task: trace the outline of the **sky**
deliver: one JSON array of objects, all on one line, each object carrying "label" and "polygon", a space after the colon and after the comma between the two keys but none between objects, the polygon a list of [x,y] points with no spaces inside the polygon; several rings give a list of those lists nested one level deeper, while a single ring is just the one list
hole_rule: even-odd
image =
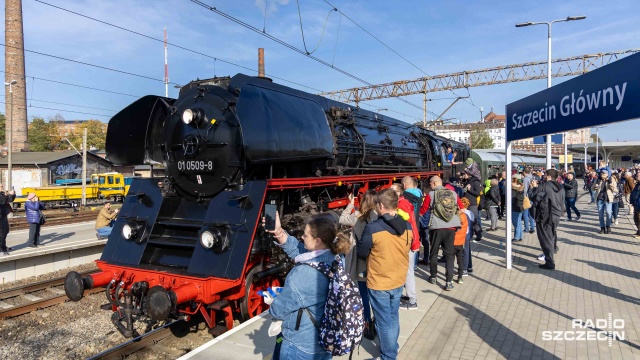
[{"label": "sky", "polygon": [[[342,16],[323,0],[200,0],[205,3],[297,48],[312,51],[314,56],[368,82],[376,84],[497,66],[547,60],[547,27],[543,25],[515,28],[516,22],[547,21],[579,15],[587,16],[586,20],[558,23],[553,26],[552,58],[640,48],[640,6],[636,0],[558,1],[541,0],[534,2],[498,0],[490,1],[435,0],[427,1],[328,0],[348,17]],[[25,49],[139,75],[135,76],[28,52],[26,58],[28,116],[48,118],[60,113],[67,120],[92,118],[105,121],[139,97],[150,94],[164,95],[164,56],[162,43],[32,0],[23,0]],[[41,0],[47,3],[160,40],[166,27],[169,42],[194,52],[168,45],[170,96],[177,97],[178,91],[174,86],[199,78],[244,74],[257,75],[257,48],[265,48],[266,74],[279,83],[313,93],[357,87],[364,84],[187,0]],[[465,101],[459,101],[442,117],[465,123],[480,120],[480,106],[487,114],[491,109],[503,115],[505,105],[546,88],[546,80],[535,80],[428,94],[429,121],[446,109],[456,96],[471,96]],[[422,118],[422,111],[396,99],[384,99],[360,103],[366,109],[379,109],[387,115],[412,123]],[[627,130],[640,124],[640,120],[606,126],[598,132],[603,141],[640,141],[640,132]],[[116,94],[60,84],[31,77],[57,81],[122,93]],[[422,108],[423,95],[403,97]],[[552,78],[554,85],[571,78]]]}]

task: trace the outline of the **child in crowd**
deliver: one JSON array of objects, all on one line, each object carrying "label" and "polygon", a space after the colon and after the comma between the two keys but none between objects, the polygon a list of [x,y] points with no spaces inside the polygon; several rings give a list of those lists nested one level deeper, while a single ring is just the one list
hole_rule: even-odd
[{"label": "child in crowd", "polygon": [[460,199],[463,206],[458,213],[461,223],[461,228],[456,231],[454,239],[454,256],[456,257],[458,269],[458,273],[457,284],[463,284],[463,276],[466,269],[464,262],[464,249],[465,245],[471,238],[471,232],[469,226],[470,222],[466,213],[466,210],[470,204],[467,198]]}]

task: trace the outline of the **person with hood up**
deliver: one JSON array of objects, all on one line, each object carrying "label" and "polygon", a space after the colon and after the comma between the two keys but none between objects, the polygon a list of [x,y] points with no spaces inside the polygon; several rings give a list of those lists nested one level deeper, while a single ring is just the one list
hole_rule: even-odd
[{"label": "person with hood up", "polygon": [[378,219],[366,225],[361,238],[357,244],[358,256],[362,259],[367,259],[367,283],[371,304],[376,321],[375,325],[379,338],[381,359],[396,359],[398,351],[398,340],[400,331],[399,310],[402,293],[406,280],[409,263],[409,254],[413,238],[411,225],[398,214],[398,197],[394,189],[385,189],[378,193],[376,203]]},{"label": "person with hood up", "polygon": [[554,169],[548,169],[546,172],[546,181],[539,185],[534,191],[535,198],[533,203],[534,217],[536,224],[537,236],[544,255],[545,264],[538,266],[542,269],[553,270],[555,269],[554,255],[557,250],[557,227],[562,216],[565,199],[564,189],[557,181],[558,175],[558,171]]}]

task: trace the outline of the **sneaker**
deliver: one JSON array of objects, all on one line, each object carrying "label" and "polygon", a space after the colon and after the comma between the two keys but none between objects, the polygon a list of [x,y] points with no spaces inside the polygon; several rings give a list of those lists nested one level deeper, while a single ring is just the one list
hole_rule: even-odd
[{"label": "sneaker", "polygon": [[482,241],[482,239],[473,239],[472,242],[477,243],[481,243]]},{"label": "sneaker", "polygon": [[605,230],[605,234],[610,234],[611,232],[610,227],[606,227]]},{"label": "sneaker", "polygon": [[604,227],[602,228],[601,229],[599,233],[601,234],[605,234],[605,228]]},{"label": "sneaker", "polygon": [[615,219],[615,220],[614,224],[617,225],[618,225],[618,219]]},{"label": "sneaker", "polygon": [[[472,268],[468,268],[470,269],[467,269],[467,273],[469,274],[473,274],[474,273]],[[463,275],[464,277],[464,274]]]},{"label": "sneaker", "polygon": [[462,276],[458,276],[457,281],[458,284],[463,284],[463,280]]},{"label": "sneaker", "polygon": [[[463,276],[464,277],[469,276],[469,274],[468,270],[464,270],[463,273],[462,277]],[[640,236],[639,234],[638,236]]]},{"label": "sneaker", "polygon": [[453,286],[452,282],[447,282],[444,288],[445,291],[449,291],[453,290],[454,287]]},{"label": "sneaker", "polygon": [[0,257],[3,256],[8,256],[10,255],[9,252],[0,252]]},{"label": "sneaker", "polygon": [[534,230],[530,230],[529,232],[530,234],[534,234],[536,232]]},{"label": "sneaker", "polygon": [[400,309],[413,310],[418,309],[417,302],[413,303],[413,304],[407,301],[405,304],[401,304],[401,305]]},{"label": "sneaker", "polygon": [[544,254],[540,254],[537,258],[538,260],[543,261],[545,260],[545,256]]},{"label": "sneaker", "polygon": [[432,284],[437,284],[437,279],[434,277],[430,276],[428,279],[428,282]]},{"label": "sneaker", "polygon": [[581,217],[579,214],[576,218],[576,221],[579,221]]}]

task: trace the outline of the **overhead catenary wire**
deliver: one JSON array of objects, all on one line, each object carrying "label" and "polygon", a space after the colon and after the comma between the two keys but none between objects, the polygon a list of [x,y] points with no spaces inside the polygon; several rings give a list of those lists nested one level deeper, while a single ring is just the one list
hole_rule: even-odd
[{"label": "overhead catenary wire", "polygon": [[[426,76],[431,76],[422,69],[399,53],[369,31],[362,26],[356,22],[343,12],[332,4],[327,0],[322,0],[327,4],[337,11],[351,22],[373,38],[385,47],[391,51],[413,67],[415,68]],[[472,101],[470,102],[464,99],[462,100],[468,103],[477,108],[478,108],[473,102],[469,93],[469,99]],[[459,97],[453,90],[449,89],[456,97]],[[469,91],[467,87],[468,93]]]},{"label": "overhead catenary wire", "polygon": [[[269,39],[283,46],[301,54],[317,62],[343,74],[353,79],[370,86],[373,86],[373,84],[359,77],[333,65],[323,60],[305,52],[305,51],[294,46],[268,33],[264,32],[257,28],[243,21],[217,9],[199,0],[189,0],[192,2],[221,16]],[[418,105],[401,98],[394,98],[416,108],[422,110],[422,107]]]},{"label": "overhead catenary wire", "polygon": [[[164,39],[157,38],[152,36],[111,23],[58,6],[46,2],[41,0],[34,0],[37,2],[75,15],[112,27],[155,41],[164,43]],[[215,61],[219,61],[224,63],[257,73],[257,69],[255,69],[245,66],[223,59],[195,50],[173,43],[167,42],[167,46],[172,46],[176,48],[212,59]],[[264,74],[268,77],[292,84],[318,92],[322,92],[322,90],[318,89],[271,74]],[[265,16],[265,25],[266,23],[266,14]]]},{"label": "overhead catenary wire", "polygon": [[[73,110],[59,109],[54,108],[42,107],[29,105],[26,107],[33,108],[47,110],[63,112],[74,113],[87,115],[96,116],[107,117],[111,119],[112,115],[100,114],[84,112],[74,111]],[[0,101],[1,104],[6,104],[6,102],[4,102]]]},{"label": "overhead catenary wire", "polygon": [[[39,80],[68,86],[77,87],[90,90],[108,93],[130,97],[134,97],[138,98],[143,96],[139,95],[135,95],[119,92],[103,89],[87,86],[76,84],[65,82],[49,79],[27,75],[25,75],[25,78],[30,78],[34,80]],[[19,75],[21,74],[7,72],[0,70],[0,72],[13,75]],[[25,79],[21,78],[23,80]]]},{"label": "overhead catenary wire", "polygon": [[298,13],[299,17],[300,27],[303,43],[304,48],[307,54],[311,54],[315,52],[319,47],[322,41],[324,34],[329,18],[332,13],[333,12],[338,10],[335,8],[329,11],[325,20],[320,38],[315,48],[311,51],[307,50],[306,43],[305,39],[301,13],[300,8],[299,0],[296,0],[297,4]]}]

